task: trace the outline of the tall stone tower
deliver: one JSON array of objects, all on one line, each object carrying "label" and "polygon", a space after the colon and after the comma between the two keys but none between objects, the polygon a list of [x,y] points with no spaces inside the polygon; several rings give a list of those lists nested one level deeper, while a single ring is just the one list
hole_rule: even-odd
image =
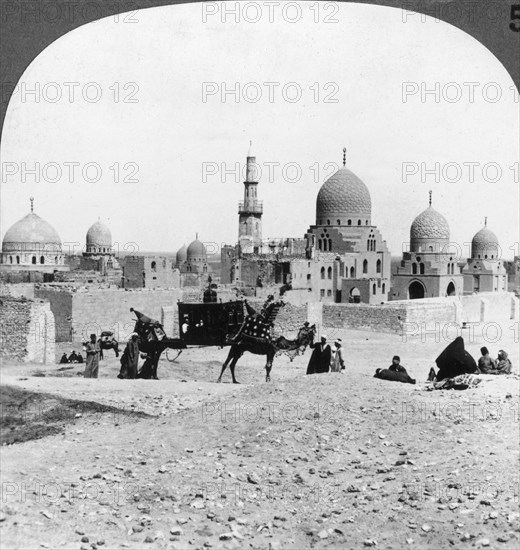
[{"label": "tall stone tower", "polygon": [[244,200],[239,203],[238,214],[239,212],[239,238],[238,240],[241,253],[260,253],[262,244],[262,218],[263,208],[262,201],[257,200],[258,174],[258,168],[256,164],[256,158],[252,151],[252,144],[250,141],[250,148],[247,156],[246,179],[244,182]]}]

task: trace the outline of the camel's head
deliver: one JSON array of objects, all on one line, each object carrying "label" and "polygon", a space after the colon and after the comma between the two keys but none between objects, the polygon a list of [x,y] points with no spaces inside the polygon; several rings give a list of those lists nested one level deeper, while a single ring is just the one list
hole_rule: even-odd
[{"label": "camel's head", "polygon": [[315,324],[311,325],[307,322],[305,322],[303,327],[299,330],[298,335],[298,339],[302,345],[306,346],[313,343],[316,333],[317,329]]}]

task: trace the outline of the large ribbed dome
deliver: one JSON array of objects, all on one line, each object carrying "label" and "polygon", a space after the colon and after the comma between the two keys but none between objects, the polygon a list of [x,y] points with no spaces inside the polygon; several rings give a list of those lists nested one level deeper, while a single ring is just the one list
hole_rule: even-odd
[{"label": "large ribbed dome", "polygon": [[410,238],[412,242],[415,239],[427,239],[431,240],[442,239],[449,239],[450,229],[447,221],[442,215],[430,206],[415,218],[410,229]]},{"label": "large ribbed dome", "polygon": [[108,227],[99,221],[97,221],[90,227],[87,233],[86,238],[86,242],[87,246],[91,245],[95,246],[110,247],[112,246],[112,238],[111,233]]},{"label": "large ribbed dome", "polygon": [[61,247],[61,241],[59,236],[55,229],[47,222],[32,212],[31,212],[8,229],[4,237],[2,247],[4,252],[19,248],[23,243],[27,248],[27,245],[36,245],[36,247],[42,247],[51,244]]},{"label": "large ribbed dome", "polygon": [[476,233],[472,240],[472,248],[471,257],[473,258],[497,256],[499,249],[498,237],[490,230],[486,226]]},{"label": "large ribbed dome", "polygon": [[367,186],[352,172],[343,166],[322,185],[317,197],[316,212],[316,224],[319,225],[325,224],[326,219],[334,220],[334,225],[337,218],[341,219],[343,224],[344,217],[345,218],[370,220],[371,212],[371,198]]},{"label": "large ribbed dome", "polygon": [[185,244],[177,251],[176,256],[176,264],[179,265],[183,264],[187,259],[187,248]]},{"label": "large ribbed dome", "polygon": [[206,258],[206,250],[203,243],[196,238],[195,240],[191,242],[187,249],[187,261],[194,260],[201,260]]}]

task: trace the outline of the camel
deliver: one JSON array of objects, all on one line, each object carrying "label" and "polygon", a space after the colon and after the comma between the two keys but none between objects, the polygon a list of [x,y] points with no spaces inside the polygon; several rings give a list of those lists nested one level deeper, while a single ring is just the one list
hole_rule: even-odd
[{"label": "camel", "polygon": [[270,374],[272,367],[274,358],[277,354],[286,353],[291,356],[291,362],[296,355],[303,353],[306,347],[313,343],[316,332],[315,325],[310,326],[306,323],[299,331],[296,340],[289,340],[282,336],[274,341],[265,340],[261,341],[243,336],[237,341],[231,344],[231,348],[224,363],[219,377],[217,381],[219,384],[229,363],[233,383],[238,385],[234,371],[236,364],[245,351],[258,355],[266,355],[266,382],[270,382]]},{"label": "camel", "polygon": [[100,347],[100,353],[99,357],[101,360],[104,358],[103,354],[103,350],[107,350],[112,349],[115,351],[116,357],[119,357],[119,346],[118,342],[112,335],[113,333],[107,331],[104,335],[103,332],[101,336],[98,340]]}]

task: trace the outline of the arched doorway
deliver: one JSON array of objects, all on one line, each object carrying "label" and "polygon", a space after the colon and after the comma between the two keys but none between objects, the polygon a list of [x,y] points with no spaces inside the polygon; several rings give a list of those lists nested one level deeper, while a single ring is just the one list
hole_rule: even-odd
[{"label": "arched doorway", "polygon": [[410,299],[419,299],[424,298],[425,292],[424,286],[419,282],[417,281],[413,281],[409,286],[408,290],[409,298]]},{"label": "arched doorway", "polygon": [[361,299],[360,291],[357,287],[353,287],[350,291],[349,296],[349,302],[352,303],[360,303]]},{"label": "arched doorway", "polygon": [[447,291],[446,289],[447,296],[454,296],[456,295],[456,291],[455,286],[453,282],[451,282],[448,284]]}]

